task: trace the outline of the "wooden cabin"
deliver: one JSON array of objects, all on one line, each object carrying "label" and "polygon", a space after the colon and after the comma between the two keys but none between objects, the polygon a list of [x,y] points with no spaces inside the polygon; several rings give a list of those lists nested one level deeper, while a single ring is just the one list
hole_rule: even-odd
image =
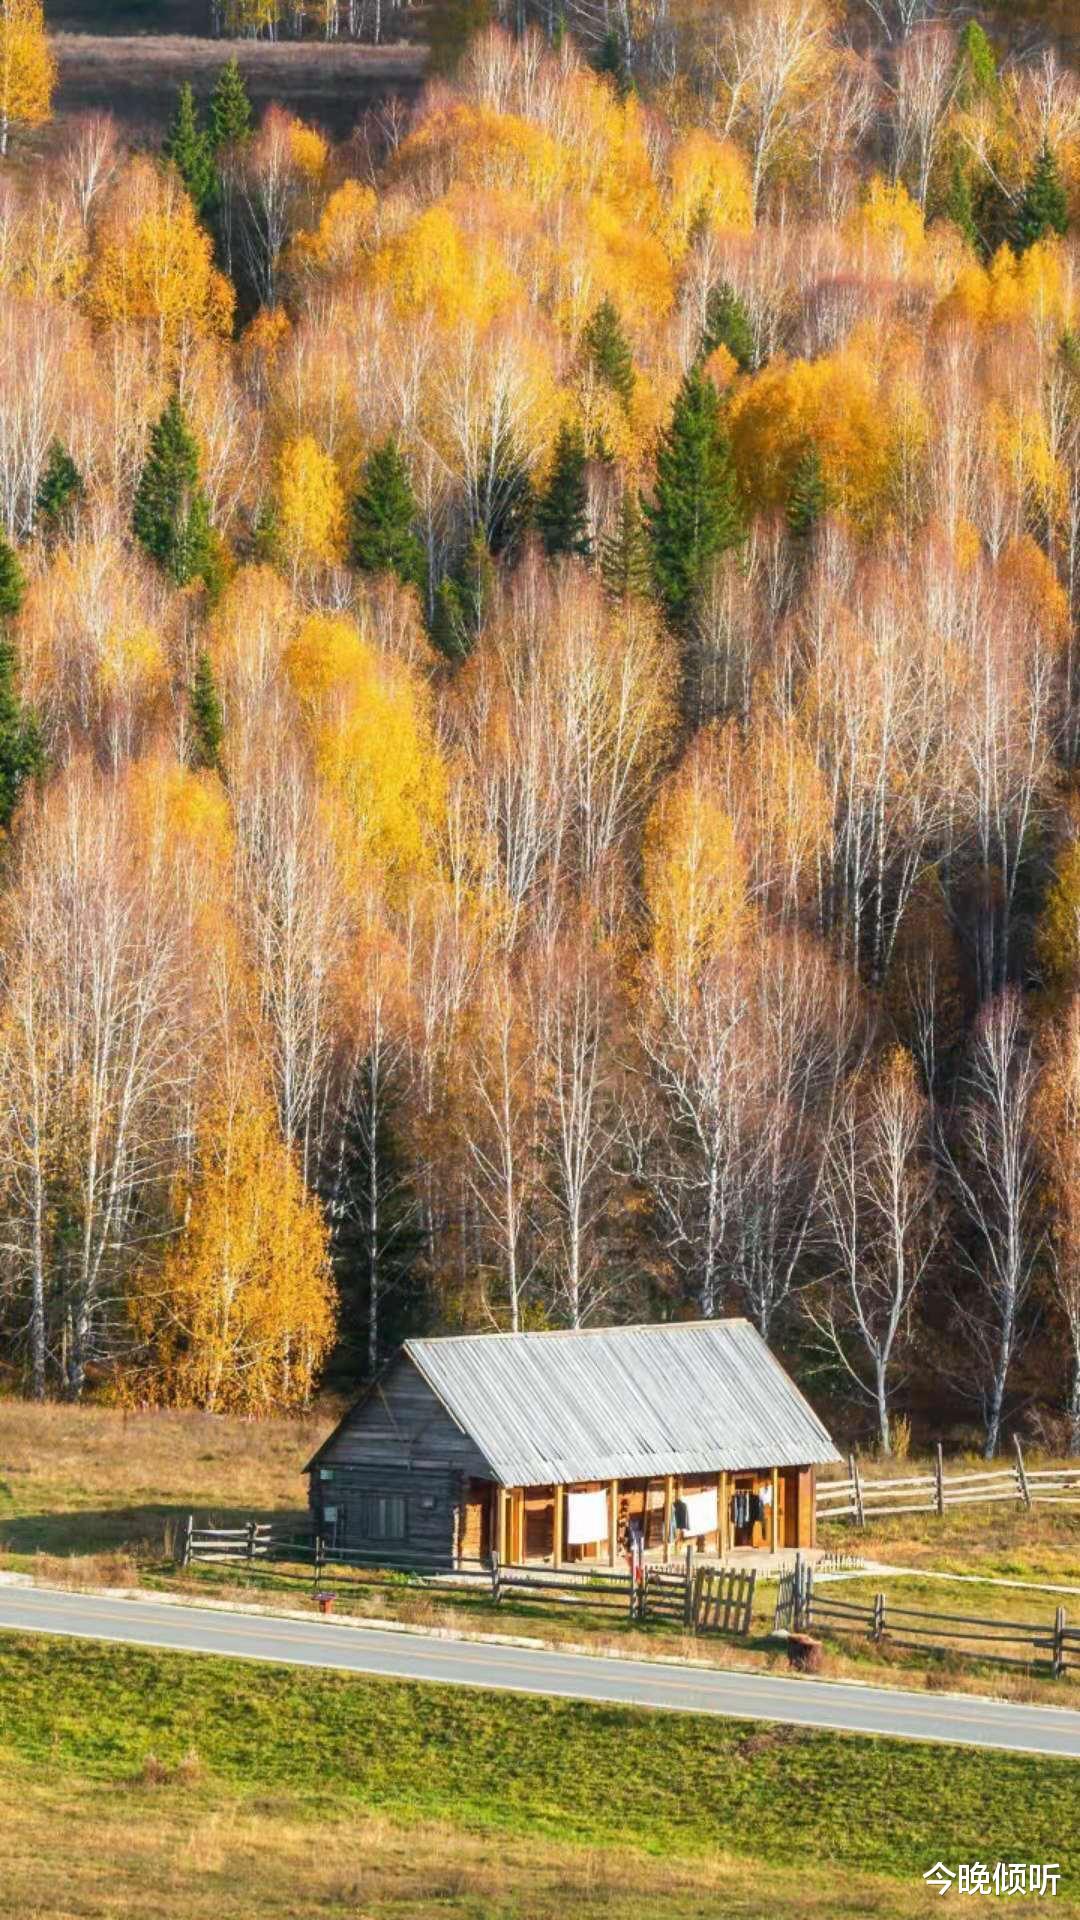
[{"label": "wooden cabin", "polygon": [[689,1323],[408,1340],[307,1464],[310,1506],[316,1526],[337,1545],[435,1556],[449,1567],[496,1551],[506,1563],[615,1565],[637,1535],[648,1558],[664,1558],[692,1542],[700,1553],[727,1557],[747,1548],[774,1552],[815,1546],[815,1468],[839,1458],[826,1430],[753,1326],[742,1318]]}]

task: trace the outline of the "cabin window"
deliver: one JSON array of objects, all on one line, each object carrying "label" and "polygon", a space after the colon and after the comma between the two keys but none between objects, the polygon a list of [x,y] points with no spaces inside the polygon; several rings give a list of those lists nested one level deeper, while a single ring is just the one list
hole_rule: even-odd
[{"label": "cabin window", "polygon": [[320,1471],[320,1480],[324,1482],[332,1481],[334,1476],[332,1468],[322,1468]]},{"label": "cabin window", "polygon": [[404,1494],[366,1495],[359,1500],[357,1520],[359,1535],[364,1538],[383,1541],[401,1541],[407,1537],[406,1514],[406,1500]]}]

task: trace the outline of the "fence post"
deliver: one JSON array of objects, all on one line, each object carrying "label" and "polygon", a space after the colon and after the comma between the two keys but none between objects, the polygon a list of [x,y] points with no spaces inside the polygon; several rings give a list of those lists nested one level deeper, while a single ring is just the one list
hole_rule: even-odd
[{"label": "fence post", "polygon": [[256,1530],[256,1523],[253,1518],[247,1524],[246,1558],[250,1565],[253,1561],[254,1557]]},{"label": "fence post", "polygon": [[746,1583],[742,1621],[740,1632],[743,1637],[749,1635],[752,1619],[753,1604],[756,1585],[756,1569],[751,1568],[748,1576],[744,1576]]},{"label": "fence post", "polygon": [[789,1625],[791,1631],[797,1632],[801,1630],[802,1610],[802,1583],[803,1565],[801,1553],[797,1551],[795,1556]]},{"label": "fence post", "polygon": [[697,1630],[698,1618],[694,1547],[691,1541],[686,1547],[685,1558],[684,1591],[684,1623],[693,1631]]},{"label": "fence post", "polygon": [[850,1452],[848,1457],[849,1469],[849,1476],[852,1482],[856,1525],[862,1530],[865,1525],[865,1519],[862,1488],[855,1452]]},{"label": "fence post", "polygon": [[313,1573],[313,1586],[317,1591],[321,1583],[322,1572],[324,1560],[324,1540],[321,1530],[315,1535],[315,1547]]},{"label": "fence post", "polygon": [[1055,1619],[1052,1664],[1053,1678],[1059,1678],[1065,1673],[1065,1646],[1066,1612],[1064,1605],[1059,1605],[1056,1610]]},{"label": "fence post", "polygon": [[1027,1510],[1031,1511],[1032,1499],[1026,1473],[1020,1437],[1014,1433],[1013,1440],[1016,1458],[1016,1470],[1019,1488],[1020,1496]]},{"label": "fence post", "polygon": [[939,1517],[943,1517],[945,1508],[943,1470],[943,1456],[942,1445],[940,1441],[936,1444],[935,1455],[935,1483],[937,1510]]},{"label": "fence post", "polygon": [[879,1591],[875,1596],[873,1614],[872,1638],[877,1644],[883,1639],[885,1632],[885,1595],[883,1591]]},{"label": "fence post", "polygon": [[193,1514],[189,1514],[186,1524],[182,1557],[182,1566],[185,1570],[190,1567],[192,1556]]},{"label": "fence post", "polygon": [[493,1604],[498,1605],[501,1600],[501,1569],[498,1551],[493,1550],[490,1557],[492,1584],[492,1596]]}]

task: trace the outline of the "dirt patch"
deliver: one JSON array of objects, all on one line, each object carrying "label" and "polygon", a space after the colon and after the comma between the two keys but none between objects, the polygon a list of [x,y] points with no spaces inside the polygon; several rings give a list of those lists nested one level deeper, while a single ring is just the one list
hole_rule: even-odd
[{"label": "dirt patch", "polygon": [[111,112],[132,142],[157,144],[173,110],[178,87],[187,80],[199,97],[208,97],[218,69],[235,53],[257,113],[274,100],[338,138],[348,137],[363,112],[390,95],[413,99],[421,87],[426,53],[406,44],[377,48],[353,44],[232,42],[176,33],[108,33],[61,30],[52,35],[60,70],[54,123],[46,138],[54,141],[72,116],[91,111]]}]

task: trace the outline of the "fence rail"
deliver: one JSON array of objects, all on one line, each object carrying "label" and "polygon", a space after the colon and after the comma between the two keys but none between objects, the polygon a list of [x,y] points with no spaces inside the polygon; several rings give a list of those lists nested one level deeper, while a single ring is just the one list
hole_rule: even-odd
[{"label": "fence rail", "polygon": [[316,1533],[280,1529],[253,1521],[238,1527],[196,1527],[191,1515],[183,1537],[181,1558],[184,1568],[196,1563],[250,1568],[258,1577],[271,1576],[275,1584],[311,1587],[318,1593],[344,1594],[405,1585],[435,1593],[465,1593],[497,1606],[508,1600],[574,1606],[606,1616],[620,1614],[633,1622],[666,1621],[694,1632],[749,1633],[756,1576],[734,1568],[696,1567],[693,1550],[688,1548],[684,1564],[653,1566],[636,1553],[626,1571],[588,1565],[551,1567],[501,1562],[497,1554],[461,1561],[450,1569],[444,1556],[405,1545],[340,1548]]},{"label": "fence rail", "polygon": [[[869,1601],[850,1601],[816,1589],[813,1569],[798,1558],[794,1568],[780,1577],[773,1630],[802,1633],[818,1630],[830,1635],[849,1633],[879,1644],[922,1648],[933,1653],[958,1653],[973,1659],[1026,1668],[1047,1664],[1054,1678],[1080,1671],[1080,1627],[1069,1627],[1065,1607],[1057,1607],[1053,1620],[1043,1623],[956,1614],[905,1606],[890,1599],[881,1590]],[[1007,1647],[1030,1647],[1030,1654],[1005,1652]]]},{"label": "fence rail", "polygon": [[854,1454],[848,1456],[848,1473],[844,1478],[817,1482],[816,1511],[818,1520],[849,1520],[861,1529],[873,1518],[919,1513],[944,1514],[948,1508],[1006,1502],[1019,1505],[1030,1511],[1036,1503],[1080,1507],[1080,1466],[1031,1469],[1025,1464],[1021,1444],[1015,1439],[1015,1463],[1005,1467],[945,1472],[940,1444],[937,1448],[932,1471],[864,1479]]}]

